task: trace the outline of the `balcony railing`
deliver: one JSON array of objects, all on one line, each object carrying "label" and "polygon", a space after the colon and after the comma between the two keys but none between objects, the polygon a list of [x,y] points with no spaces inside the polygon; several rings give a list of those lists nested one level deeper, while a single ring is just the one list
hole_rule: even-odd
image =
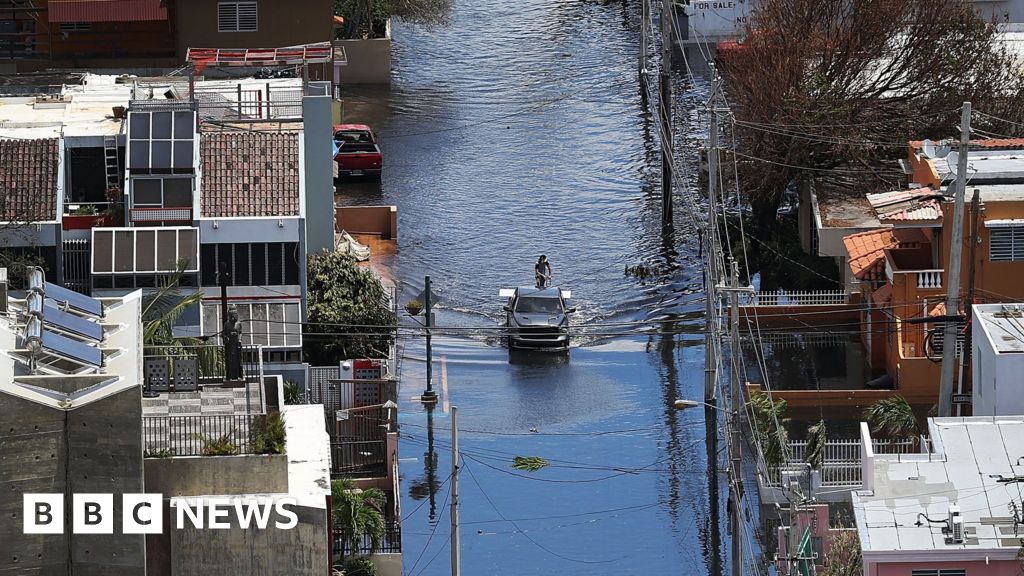
[{"label": "balcony railing", "polygon": [[381,440],[351,441],[331,442],[331,471],[333,476],[342,476],[352,478],[381,478],[387,476],[387,447],[386,438]]},{"label": "balcony railing", "polygon": [[940,269],[935,269],[933,270],[924,270],[916,271],[917,279],[917,288],[922,289],[942,289],[942,277],[944,270]]},{"label": "balcony railing", "polygon": [[350,550],[348,539],[344,537],[343,525],[335,524],[334,529],[334,555],[341,559],[347,558],[353,555],[368,555],[372,553],[387,553],[396,554],[402,552],[401,537],[401,526],[398,521],[388,520],[385,526],[385,532],[381,547],[376,550],[371,549],[372,539],[369,534],[364,534],[358,550]]},{"label": "balcony railing", "polygon": [[134,207],[129,210],[131,223],[153,223],[157,222],[178,223],[188,223],[192,222],[192,208],[188,207]]},{"label": "balcony railing", "polygon": [[[822,465],[819,471],[822,486],[841,487],[856,487],[862,485],[861,443],[860,439],[838,439],[827,441]],[[789,457],[787,463],[769,474],[766,485],[773,488],[782,488],[781,478],[784,473],[807,473],[808,466],[805,462],[807,446],[807,441],[789,441]],[[871,439],[875,454],[906,454],[919,452],[917,444],[914,440],[899,440]]]},{"label": "balcony railing", "polygon": [[765,307],[792,306],[845,305],[848,301],[848,294],[842,290],[828,290],[824,291],[781,291],[759,292],[747,298],[746,305],[751,305]]},{"label": "balcony railing", "polygon": [[160,457],[247,454],[253,454],[253,435],[257,420],[265,417],[259,414],[247,415],[236,415],[143,416],[143,446],[146,457]]},{"label": "balcony railing", "polygon": [[[222,385],[226,377],[226,370],[223,347],[214,345],[192,346],[173,346],[146,346],[144,352],[144,371],[145,383],[153,392],[183,392],[194,391],[205,385]],[[262,369],[262,360],[259,347],[251,346],[242,346],[242,374],[247,383],[258,382]]]}]

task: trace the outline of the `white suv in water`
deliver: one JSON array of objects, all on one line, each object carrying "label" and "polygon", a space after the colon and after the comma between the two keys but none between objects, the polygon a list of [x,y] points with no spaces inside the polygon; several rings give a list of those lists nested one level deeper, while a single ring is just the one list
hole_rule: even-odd
[{"label": "white suv in water", "polygon": [[569,345],[569,324],[568,315],[575,312],[575,308],[566,306],[571,295],[570,291],[556,288],[539,288],[531,286],[522,286],[512,289],[501,289],[498,296],[509,298],[505,308],[509,347],[515,349],[548,349],[567,350]]}]

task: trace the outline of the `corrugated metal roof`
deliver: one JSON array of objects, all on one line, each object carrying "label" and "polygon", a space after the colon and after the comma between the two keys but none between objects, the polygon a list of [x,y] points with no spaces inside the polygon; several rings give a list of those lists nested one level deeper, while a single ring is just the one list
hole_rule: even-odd
[{"label": "corrugated metal roof", "polygon": [[48,21],[55,23],[86,22],[123,22],[146,21],[163,21],[168,19],[168,14],[166,6],[161,0],[50,0],[48,4]]},{"label": "corrugated metal roof", "polygon": [[942,194],[927,187],[923,188],[866,195],[880,222],[937,222],[942,220],[941,202]]}]

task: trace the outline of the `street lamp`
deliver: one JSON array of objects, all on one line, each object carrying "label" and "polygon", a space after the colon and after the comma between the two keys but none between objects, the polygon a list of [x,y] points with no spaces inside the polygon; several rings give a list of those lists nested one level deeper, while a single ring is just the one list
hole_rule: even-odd
[{"label": "street lamp", "polygon": [[702,406],[715,409],[727,413],[731,413],[731,412],[722,408],[717,406],[717,405],[695,400],[685,399],[678,399],[674,401],[673,405],[676,410],[682,410]]},{"label": "street lamp", "polygon": [[[426,275],[424,294],[423,298],[424,302],[424,309],[422,310],[425,316],[425,322],[419,325],[426,327],[426,389],[420,398],[421,403],[432,404],[438,401],[437,395],[432,386],[432,355],[431,328],[433,324],[432,311],[432,303],[431,284],[430,277]],[[415,316],[419,314],[420,310],[413,308],[407,306],[407,310],[415,321]]]}]

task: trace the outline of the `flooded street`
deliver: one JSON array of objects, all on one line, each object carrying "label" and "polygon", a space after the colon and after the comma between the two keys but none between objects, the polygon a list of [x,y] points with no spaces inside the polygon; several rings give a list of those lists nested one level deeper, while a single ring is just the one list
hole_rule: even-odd
[{"label": "flooded street", "polygon": [[[672,400],[703,396],[703,306],[697,235],[688,223],[696,193],[678,190],[676,234],[664,237],[660,225],[660,153],[657,143],[656,107],[643,99],[636,74],[640,7],[634,3],[569,0],[529,0],[516,4],[483,0],[457,4],[450,27],[426,31],[397,23],[393,53],[394,82],[391,91],[354,90],[345,95],[345,121],[371,123],[381,139],[385,168],[382,182],[348,182],[340,186],[337,201],[344,204],[395,204],[399,209],[397,253],[386,260],[399,278],[402,303],[419,294],[427,274],[441,299],[436,322],[445,335],[434,339],[434,381],[443,401],[430,412],[410,399],[424,390],[424,339],[403,337],[402,388],[400,398],[403,551],[406,575],[449,574],[450,405],[458,405],[464,473],[460,475],[462,563],[464,574],[716,574],[726,554],[712,532],[704,411],[674,412]],[[532,266],[542,252],[552,261],[555,285],[574,293],[573,347],[568,355],[510,354],[495,329],[503,315],[498,289],[533,283]],[[702,131],[693,109],[704,102],[705,84],[677,77],[675,110],[681,177],[693,190]],[[541,456],[551,465],[534,473],[512,469],[513,456]],[[645,283],[623,274],[625,266],[658,267],[668,272]]]}]

